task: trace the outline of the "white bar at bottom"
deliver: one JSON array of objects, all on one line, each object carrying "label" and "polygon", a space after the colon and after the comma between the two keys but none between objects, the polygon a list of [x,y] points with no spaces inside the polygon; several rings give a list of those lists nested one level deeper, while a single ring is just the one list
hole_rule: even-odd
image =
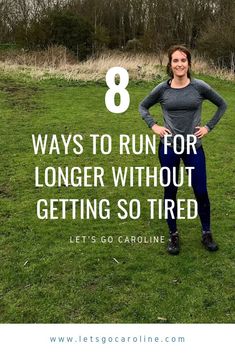
[{"label": "white bar at bottom", "polygon": [[23,353],[85,353],[116,353],[132,351],[136,353],[142,352],[153,353],[188,353],[205,352],[208,348],[212,353],[226,351],[226,353],[235,352],[233,335],[234,329],[234,324],[2,324],[0,327],[0,351],[4,353],[16,352]]}]

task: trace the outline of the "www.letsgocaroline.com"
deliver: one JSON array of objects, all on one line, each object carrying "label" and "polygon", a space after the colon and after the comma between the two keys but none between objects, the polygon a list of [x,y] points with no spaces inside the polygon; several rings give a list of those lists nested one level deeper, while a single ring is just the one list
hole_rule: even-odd
[{"label": "www.letsgocaroline.com", "polygon": [[165,337],[140,335],[136,336],[83,336],[50,336],[49,339],[50,343],[59,344],[57,343],[66,344],[84,344],[88,343],[101,344],[105,345],[106,344],[131,344],[138,343],[136,344],[163,343],[185,343],[185,336],[163,336]]}]

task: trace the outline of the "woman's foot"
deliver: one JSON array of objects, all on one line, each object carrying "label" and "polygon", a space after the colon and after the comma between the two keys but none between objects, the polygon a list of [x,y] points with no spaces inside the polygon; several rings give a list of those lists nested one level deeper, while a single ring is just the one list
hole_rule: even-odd
[{"label": "woman's foot", "polygon": [[174,232],[174,233],[172,232],[170,233],[168,246],[167,249],[169,253],[170,254],[175,255],[179,254],[180,247],[179,244],[179,236],[178,231]]},{"label": "woman's foot", "polygon": [[208,251],[216,251],[218,250],[218,246],[217,245],[213,240],[211,231],[203,231],[202,236],[202,243],[204,246]]}]

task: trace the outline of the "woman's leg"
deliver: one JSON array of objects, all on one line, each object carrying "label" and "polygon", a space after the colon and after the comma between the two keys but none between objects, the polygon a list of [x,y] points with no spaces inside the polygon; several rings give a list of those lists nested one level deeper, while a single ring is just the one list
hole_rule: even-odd
[{"label": "woman's leg", "polygon": [[[176,154],[174,153],[173,148],[169,147],[167,149],[167,154],[164,154],[164,146],[160,141],[159,148],[159,158],[161,166],[162,167],[168,167],[171,172],[171,176],[173,172],[173,167],[175,167],[177,172],[177,183],[178,181],[178,176],[180,161],[180,157]],[[174,217],[175,218],[171,217],[170,211],[167,219],[168,228],[169,226],[170,233],[175,233],[177,230],[177,225],[176,221],[177,213],[177,206],[176,202],[177,188],[173,183],[173,181],[171,177],[171,182],[168,187],[164,187],[164,200],[171,200],[174,202],[174,206],[173,211]],[[167,181],[166,176],[164,173],[163,177],[164,183]]]},{"label": "woman's leg", "polygon": [[197,149],[197,153],[183,154],[182,157],[184,164],[188,167],[194,167],[194,170],[192,172],[192,185],[194,192],[198,205],[198,212],[200,219],[203,231],[210,231],[210,203],[207,189],[206,170],[206,164],[204,151],[202,146]]}]

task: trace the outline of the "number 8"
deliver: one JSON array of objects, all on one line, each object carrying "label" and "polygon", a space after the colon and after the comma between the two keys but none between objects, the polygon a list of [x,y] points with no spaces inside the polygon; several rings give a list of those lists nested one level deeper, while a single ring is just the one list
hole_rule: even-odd
[{"label": "number 8", "polygon": [[[113,113],[121,113],[125,112],[128,108],[130,103],[130,97],[128,92],[125,88],[127,87],[129,80],[129,76],[127,70],[121,67],[112,67],[107,71],[106,76],[106,82],[109,89],[106,93],[105,98],[105,104],[108,110]],[[119,106],[115,105],[115,97],[116,93],[120,95],[120,102]],[[117,73],[120,77],[120,81],[118,85],[115,82],[115,76]]]}]

